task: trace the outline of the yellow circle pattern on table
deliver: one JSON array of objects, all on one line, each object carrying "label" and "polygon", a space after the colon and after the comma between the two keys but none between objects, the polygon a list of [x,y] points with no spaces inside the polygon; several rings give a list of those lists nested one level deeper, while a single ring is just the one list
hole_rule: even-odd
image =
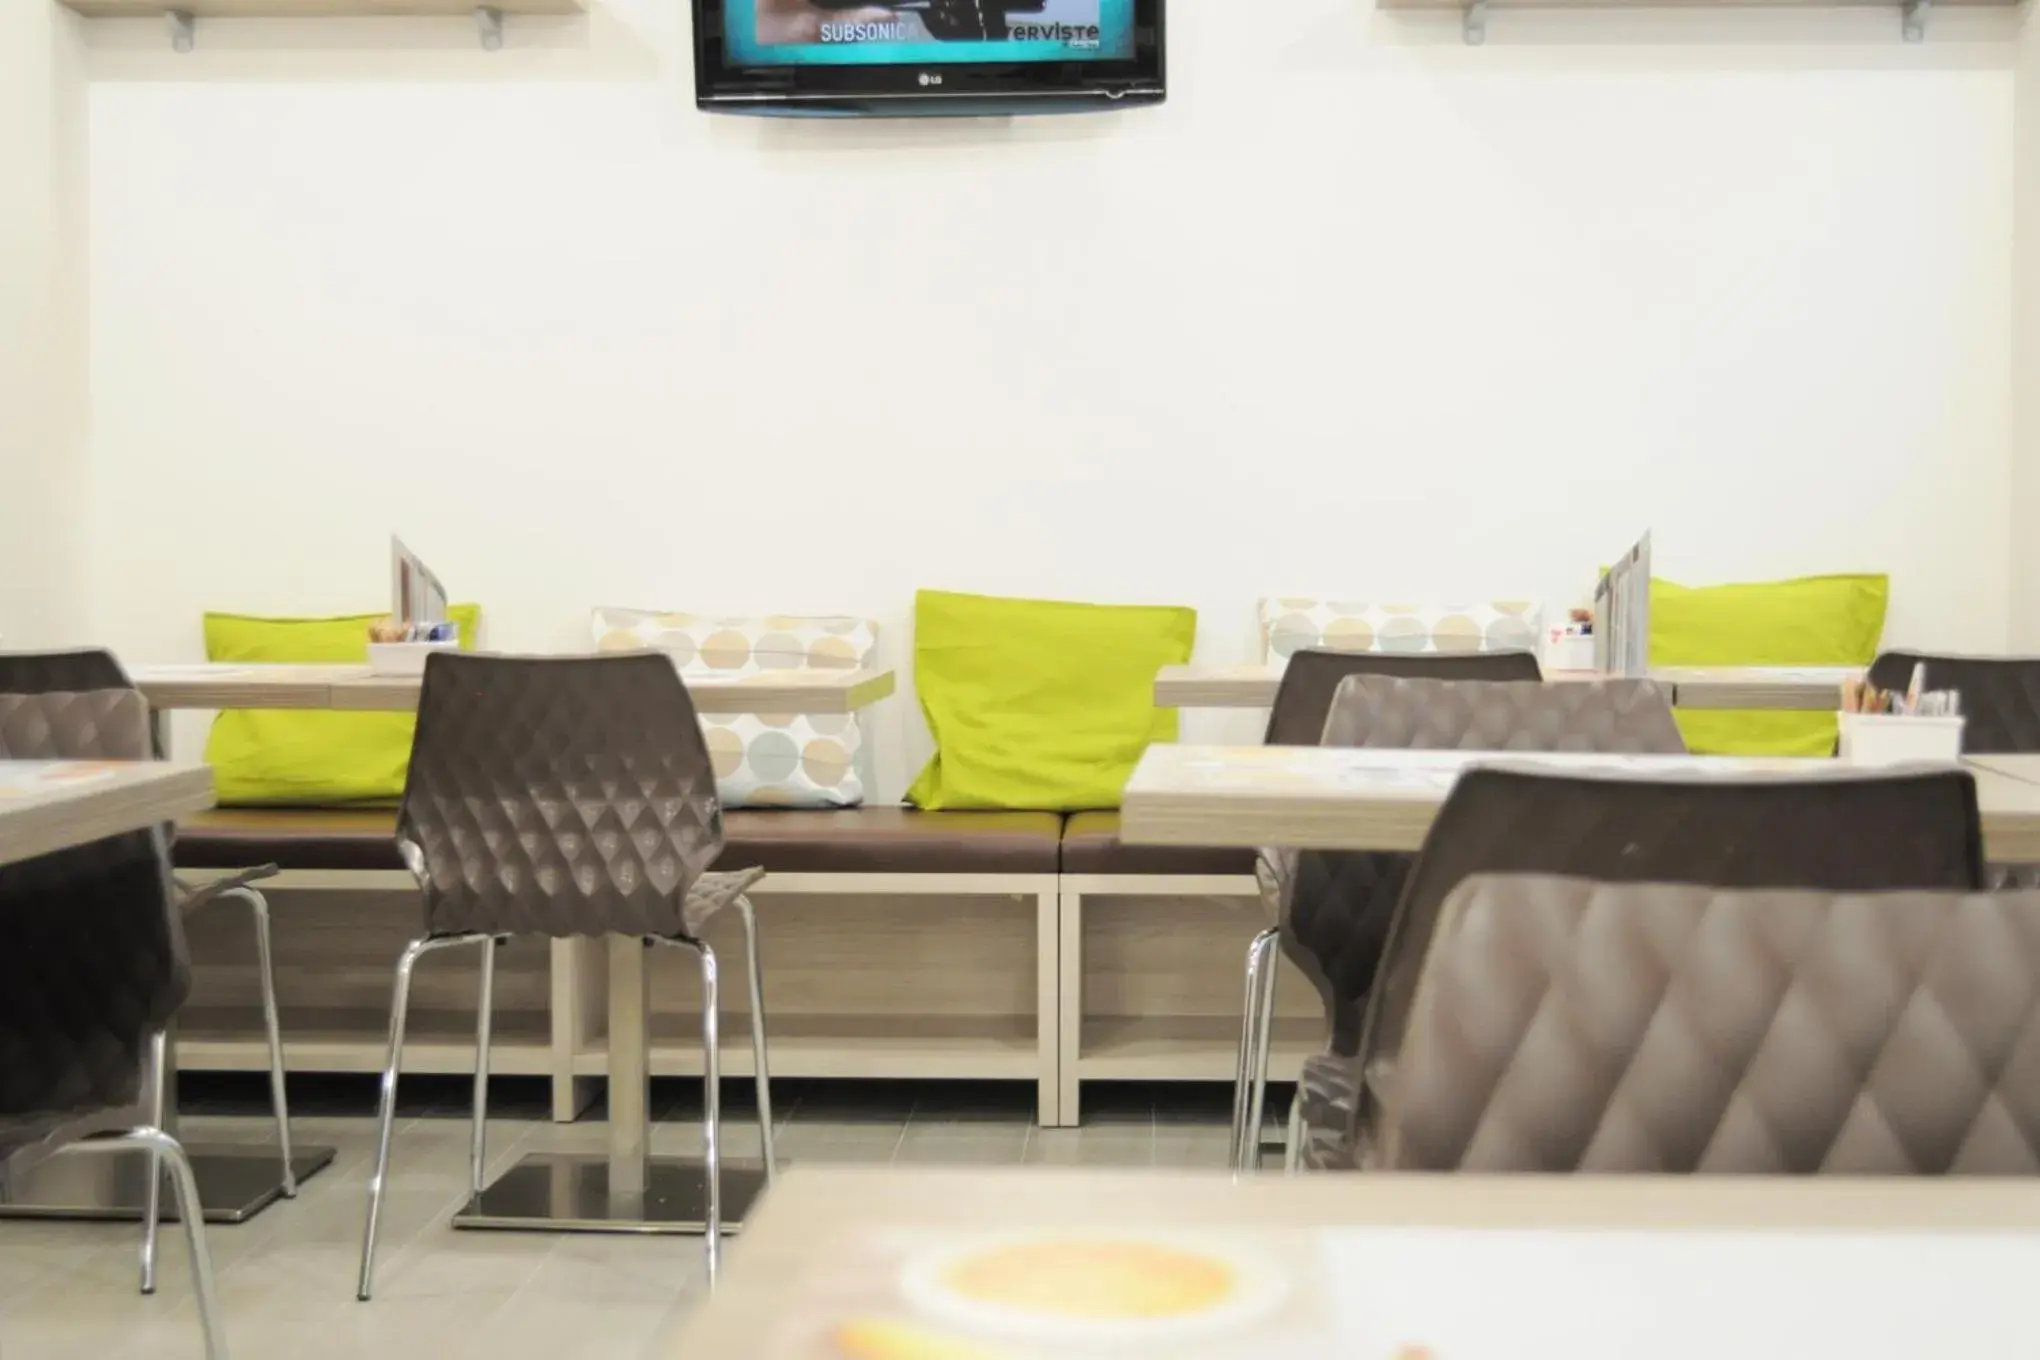
[{"label": "yellow circle pattern on table", "polygon": [[[776,614],[756,619],[685,612],[660,612],[600,607],[593,612],[590,631],[599,650],[657,650],[671,656],[683,675],[725,677],[769,672],[870,667],[873,663],[879,629],[873,621],[848,617],[810,617]],[[861,804],[865,793],[859,758],[863,743],[862,720],[854,714],[773,714],[705,715],[702,724],[715,765],[719,795],[726,807],[840,807]]]}]

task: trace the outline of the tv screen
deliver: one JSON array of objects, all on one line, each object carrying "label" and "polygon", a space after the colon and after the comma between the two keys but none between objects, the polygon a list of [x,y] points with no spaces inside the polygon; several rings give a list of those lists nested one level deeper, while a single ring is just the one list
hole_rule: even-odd
[{"label": "tv screen", "polygon": [[1163,96],[1162,0],[891,0],[695,0],[698,102],[704,107],[754,111],[864,113],[1014,112],[1159,101]]}]

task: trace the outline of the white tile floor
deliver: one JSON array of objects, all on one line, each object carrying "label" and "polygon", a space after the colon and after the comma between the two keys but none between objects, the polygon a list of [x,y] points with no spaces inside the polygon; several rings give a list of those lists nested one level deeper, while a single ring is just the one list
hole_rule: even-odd
[{"label": "white tile floor", "polygon": [[[396,1136],[374,1300],[357,1303],[354,1288],[374,1131],[362,1087],[337,1096],[309,1091],[293,1129],[300,1142],[335,1145],[339,1156],[299,1194],[239,1226],[214,1226],[210,1236],[230,1344],[237,1359],[522,1360],[635,1360],[662,1352],[656,1345],[697,1297],[701,1252],[699,1239],[455,1231],[448,1221],[466,1194],[468,1128],[464,1108],[424,1103],[406,1109]],[[788,1086],[775,1102],[781,1159],[812,1164],[1223,1166],[1227,1092],[1216,1088],[1111,1088],[1087,1097],[1085,1128],[1047,1131],[1032,1126],[1028,1087]],[[180,1228],[165,1225],[159,1293],[146,1299],[135,1289],[138,1228],[128,1225],[0,1221],[0,1360],[181,1360],[202,1355]],[[489,1129],[492,1176],[529,1152],[602,1150],[601,1113],[572,1126],[546,1123],[527,1092],[497,1101]],[[187,1141],[265,1144],[272,1130],[244,1093],[225,1100],[190,1099],[183,1131]],[[661,1083],[655,1094],[655,1153],[699,1154],[698,1089]],[[738,1158],[756,1158],[756,1116],[746,1104],[725,1112],[725,1149]],[[725,1259],[741,1270],[741,1239]],[[442,1084],[427,1099],[447,1100],[454,1089]]]}]

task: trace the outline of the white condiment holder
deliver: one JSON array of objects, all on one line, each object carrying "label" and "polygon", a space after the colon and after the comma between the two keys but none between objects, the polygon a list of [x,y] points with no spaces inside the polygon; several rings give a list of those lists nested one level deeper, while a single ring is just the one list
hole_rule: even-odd
[{"label": "white condiment holder", "polygon": [[370,673],[379,676],[414,676],[423,674],[428,659],[434,652],[458,650],[458,640],[451,639],[437,642],[369,643],[367,648]]},{"label": "white condiment holder", "polygon": [[1558,672],[1592,672],[1595,668],[1593,635],[1566,632],[1562,627],[1555,626],[1547,631],[1544,639],[1542,663],[1544,670]]},{"label": "white condiment holder", "polygon": [[1927,762],[1955,762],[1961,755],[1964,718],[1960,716],[1909,716],[1893,714],[1868,714],[1841,712],[1839,758],[1852,763],[1875,766]]}]

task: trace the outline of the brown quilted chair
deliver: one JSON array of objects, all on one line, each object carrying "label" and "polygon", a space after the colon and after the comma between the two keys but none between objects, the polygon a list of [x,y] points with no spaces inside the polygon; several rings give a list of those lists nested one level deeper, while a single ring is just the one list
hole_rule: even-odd
[{"label": "brown quilted chair", "polygon": [[[1302,649],[1288,656],[1265,730],[1264,744],[1274,746],[1316,746],[1323,740],[1327,717],[1340,686],[1349,676],[1368,675],[1394,678],[1538,683],[1543,676],[1535,653],[1517,650],[1463,653],[1405,653]],[[1260,1129],[1265,1093],[1275,980],[1274,951],[1280,934],[1273,923],[1250,942],[1245,963],[1246,1001],[1237,1060],[1229,1165],[1249,1170],[1258,1159],[1258,1143],[1249,1141],[1248,1129]],[[1280,905],[1267,886],[1282,875],[1265,863],[1279,852],[1267,851],[1258,857],[1254,871],[1263,884],[1262,897],[1272,923],[1280,920]]]},{"label": "brown quilted chair", "polygon": [[[1564,751],[1639,754],[1684,753],[1667,692],[1653,682],[1637,680],[1549,684],[1383,675],[1351,672],[1337,685],[1321,731],[1323,745],[1398,749]],[[1335,1052],[1349,1052],[1359,1025],[1359,1012],[1413,858],[1403,853],[1265,851],[1257,867],[1264,903],[1278,922],[1282,948],[1317,988],[1325,1003]],[[1272,1030],[1273,960],[1257,966],[1249,954],[1249,1015],[1240,1064],[1249,1090],[1244,1117],[1235,1100],[1234,1168],[1250,1169],[1257,1155],[1244,1130],[1259,1128]],[[1536,663],[1525,653],[1501,653],[1500,660],[1518,657]]]},{"label": "brown quilted chair", "polygon": [[381,1086],[378,1153],[370,1190],[357,1297],[369,1299],[412,971],[424,953],[455,946],[478,945],[482,955],[470,1190],[480,1194],[486,1109],[490,1002],[496,946],[507,936],[581,937],[632,936],[693,951],[701,962],[703,1002],[706,1265],[713,1280],[721,1251],[716,960],[700,933],[710,917],[732,906],[741,913],[747,938],[755,1070],[766,1175],[773,1175],[772,1124],[754,915],[746,890],[765,875],[761,868],[709,873],[725,841],[712,764],[692,701],[669,657],[655,652],[552,658],[440,653],[429,657],[421,689],[416,733],[397,825],[398,846],[421,889],[424,933],[407,946],[397,964],[387,1061]]},{"label": "brown quilted chair", "polygon": [[1963,751],[1970,754],[2040,754],[2040,658],[1978,657],[1888,651],[1878,656],[1867,673],[1871,684],[1888,690],[1905,691],[1917,666],[1924,665],[1928,688],[1958,691],[1964,716]]},{"label": "brown quilted chair", "polygon": [[1305,649],[1292,654],[1286,664],[1271,711],[1265,739],[1267,745],[1315,746],[1323,743],[1326,723],[1339,688],[1348,677],[1358,675],[1417,680],[1507,682],[1540,682],[1543,677],[1536,655],[1528,650],[1467,653],[1385,653]]},{"label": "brown quilted chair", "polygon": [[[1358,1096],[1361,1119],[1394,1081],[1395,1058],[1413,1005],[1419,975],[1446,899],[1467,879],[1480,874],[1558,874],[1618,883],[1671,882],[1726,888],[1776,888],[1866,892],[1902,889],[1976,891],[1984,887],[1980,827],[1973,777],[1963,770],[1872,772],[1815,765],[1805,775],[1656,777],[1499,766],[1474,768],[1461,775],[1433,822],[1387,934],[1359,1028],[1335,1028],[1328,1058],[1364,1062],[1356,1071],[1338,1075],[1322,1062],[1306,1087],[1306,1111],[1321,1099]],[[1358,1014],[1357,979],[1337,977],[1340,1020]]]},{"label": "brown quilted chair", "polygon": [[[1965,717],[1962,743],[1965,754],[2040,754],[2040,658],[1955,656],[1907,652],[1889,652],[1879,655],[1869,670],[1869,681],[1881,688],[1903,692],[1917,667],[1924,664],[1928,688],[1956,690]],[[1990,867],[1991,887],[2040,887],[2040,864],[1997,864]]]},{"label": "brown quilted chair", "polygon": [[[111,653],[100,649],[49,653],[0,653],[0,759],[146,761],[156,754],[148,706]],[[198,887],[174,880],[180,909],[187,914],[214,901],[236,900],[251,912],[255,931],[257,974],[268,1049],[271,1104],[276,1129],[281,1193],[293,1198],[297,1191],[285,1079],[286,1068],[275,988],[268,902],[253,884],[278,872],[273,864],[240,868]],[[155,1292],[157,1260],[155,1214],[159,1196],[148,1204],[140,1285],[143,1293]]]},{"label": "brown quilted chair", "polygon": [[[224,1360],[226,1349],[195,1178],[180,1143],[162,1128],[167,1026],[189,993],[190,969],[180,910],[174,900],[164,835],[157,829],[124,834],[0,866],[0,1200],[14,1199],[17,1180],[52,1155],[140,1151],[146,1155],[157,1189],[167,1171],[192,1255],[193,1285],[208,1358]],[[134,737],[146,732],[146,711],[140,696],[129,690],[0,696],[0,727],[29,725],[28,708],[39,708],[36,720],[69,731],[97,728]],[[144,1233],[145,1259],[153,1262],[158,1190],[151,1190]]]},{"label": "brown quilted chair", "polygon": [[1379,1121],[1352,1144],[1367,1168],[1414,1171],[2022,1176],[2040,1173],[2040,893],[1835,893],[1594,882],[1574,878],[1481,876],[1461,883],[1445,902]]}]

